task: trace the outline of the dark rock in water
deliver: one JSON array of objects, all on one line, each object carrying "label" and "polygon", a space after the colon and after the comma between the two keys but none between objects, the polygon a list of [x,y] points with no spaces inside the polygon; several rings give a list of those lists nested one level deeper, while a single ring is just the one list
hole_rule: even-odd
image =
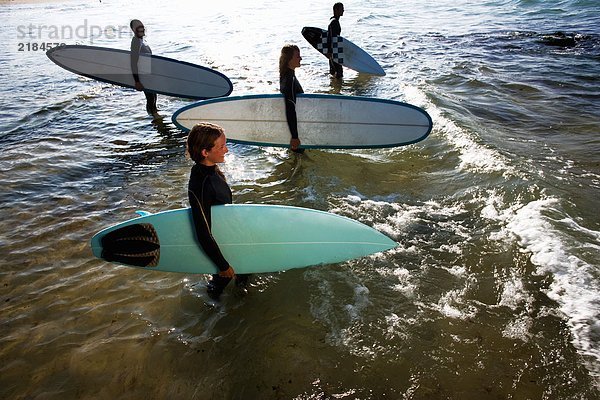
[{"label": "dark rock in water", "polygon": [[555,32],[554,34],[546,35],[541,35],[541,43],[552,46],[569,47],[575,46],[576,44],[575,35],[568,35],[562,32]]}]

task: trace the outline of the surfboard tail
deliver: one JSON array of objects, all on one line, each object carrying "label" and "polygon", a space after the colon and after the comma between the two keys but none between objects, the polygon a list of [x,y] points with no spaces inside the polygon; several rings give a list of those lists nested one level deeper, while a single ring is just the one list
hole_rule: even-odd
[{"label": "surfboard tail", "polygon": [[120,228],[108,233],[101,239],[102,247],[102,251],[101,258],[107,261],[136,266],[141,267],[154,267],[158,265],[160,257],[160,244],[156,230],[151,224],[143,223],[130,225]]}]

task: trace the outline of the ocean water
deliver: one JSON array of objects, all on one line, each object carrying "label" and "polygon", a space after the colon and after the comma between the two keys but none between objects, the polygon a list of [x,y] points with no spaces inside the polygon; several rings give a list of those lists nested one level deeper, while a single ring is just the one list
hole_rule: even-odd
[{"label": "ocean water", "polygon": [[[346,1],[341,33],[371,53],[387,71],[386,77],[372,77],[347,70],[343,83],[330,80],[326,61],[299,34],[303,26],[327,26],[333,3],[260,0],[249,2],[76,1],[29,4],[0,3],[0,183],[0,399],[163,399],[600,399],[600,97],[600,5],[595,1]],[[230,287],[217,305],[203,291],[207,276],[158,273],[115,265],[93,258],[88,241],[98,230],[134,216],[134,210],[159,211],[187,206],[186,186],[191,162],[184,157],[184,136],[170,121],[170,114],[190,101],[159,95],[158,105],[165,120],[153,122],[145,113],[143,94],[79,77],[54,65],[39,48],[44,43],[86,44],[127,49],[131,38],[128,23],[133,17],[143,20],[153,53],[213,67],[232,79],[235,95],[277,92],[277,55],[285,42],[300,45],[304,63],[296,73],[306,92],[379,97],[409,102],[427,110],[435,125],[430,137],[418,144],[394,149],[327,151],[311,150],[299,158],[283,149],[232,145],[223,168],[238,203],[286,204],[330,211],[369,224],[399,242],[398,249],[341,264],[256,276],[247,296]],[[545,37],[559,31],[575,37],[574,47],[552,46]]]}]

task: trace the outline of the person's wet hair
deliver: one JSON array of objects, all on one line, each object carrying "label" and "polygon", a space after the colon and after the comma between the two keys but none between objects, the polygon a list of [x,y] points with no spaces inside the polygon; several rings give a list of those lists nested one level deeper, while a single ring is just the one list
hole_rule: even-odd
[{"label": "person's wet hair", "polygon": [[294,55],[294,51],[300,51],[298,46],[291,44],[286,44],[281,50],[279,61],[279,68],[280,78],[286,72],[288,68],[288,64]]},{"label": "person's wet hair", "polygon": [[194,126],[189,133],[186,144],[186,150],[192,160],[199,164],[205,158],[202,154],[202,150],[210,151],[214,146],[216,141],[224,132],[220,126],[210,123],[199,123]]}]

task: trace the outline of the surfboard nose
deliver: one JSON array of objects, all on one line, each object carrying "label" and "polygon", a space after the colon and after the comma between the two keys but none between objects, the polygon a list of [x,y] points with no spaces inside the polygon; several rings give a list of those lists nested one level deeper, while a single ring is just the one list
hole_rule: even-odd
[{"label": "surfboard nose", "polygon": [[321,30],[320,28],[310,27],[303,27],[301,33],[306,40],[311,44],[315,44],[321,40]]}]

